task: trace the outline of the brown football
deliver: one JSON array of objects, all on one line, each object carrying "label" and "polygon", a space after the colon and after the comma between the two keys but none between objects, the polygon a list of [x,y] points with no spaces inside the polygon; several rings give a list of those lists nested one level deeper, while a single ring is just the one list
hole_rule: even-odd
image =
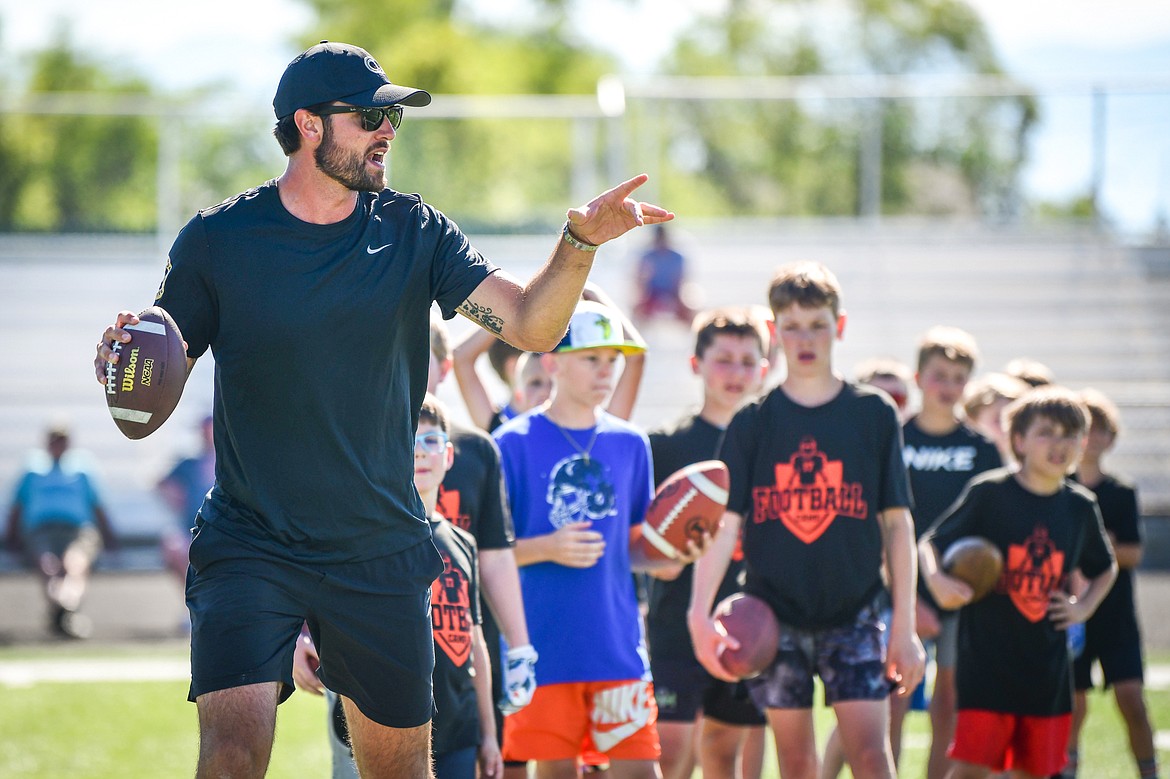
[{"label": "brown football", "polygon": [[771,665],[777,654],[780,635],[779,623],[771,607],[761,599],[745,593],[736,593],[726,598],[717,605],[713,615],[725,634],[736,639],[740,645],[739,650],[725,649],[719,656],[720,662],[727,671],[738,678],[750,678],[756,676]]},{"label": "brown football", "polygon": [[641,525],[641,542],[648,559],[674,559],[687,548],[688,540],[700,541],[703,531],[715,535],[728,501],[729,473],[725,464],[717,459],[691,464],[670,475],[658,488]]},{"label": "brown football", "polygon": [[158,429],[173,412],[181,397],[187,374],[186,354],[181,333],[171,316],[161,307],[152,306],[139,313],[139,324],[123,326],[131,335],[131,340],[126,344],[116,343],[112,348],[120,355],[117,364],[107,363],[105,393],[110,414],[119,430],[130,439],[141,439]]},{"label": "brown football", "polygon": [[990,593],[998,581],[1002,571],[1003,559],[1001,551],[990,541],[982,537],[970,536],[957,540],[949,546],[943,556],[942,565],[944,572],[967,583],[974,591],[971,603],[976,602]]}]

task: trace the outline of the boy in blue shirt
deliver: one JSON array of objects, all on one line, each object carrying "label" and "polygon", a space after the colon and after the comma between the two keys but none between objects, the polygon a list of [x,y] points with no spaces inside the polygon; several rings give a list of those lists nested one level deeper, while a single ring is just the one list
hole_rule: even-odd
[{"label": "boy in blue shirt", "polygon": [[[578,756],[600,751],[623,777],[657,777],[657,713],[641,621],[631,571],[654,568],[633,538],[653,495],[651,459],[647,437],[631,425],[601,410],[612,389],[620,355],[644,348],[622,340],[618,314],[608,307],[588,301],[577,304],[566,336],[554,351],[542,357],[555,383],[549,403],[500,427],[496,432],[517,537],[516,552],[530,637],[539,656],[536,693],[527,708],[505,719],[504,756],[509,762],[535,760],[541,777],[576,777]],[[702,550],[693,547],[682,563],[692,560]]]}]

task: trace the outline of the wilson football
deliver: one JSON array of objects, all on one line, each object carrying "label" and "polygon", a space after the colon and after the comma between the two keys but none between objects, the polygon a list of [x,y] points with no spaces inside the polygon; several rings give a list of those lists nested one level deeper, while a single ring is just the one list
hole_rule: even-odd
[{"label": "wilson football", "polygon": [[658,488],[641,526],[641,543],[649,559],[676,559],[681,551],[686,551],[688,540],[700,541],[704,531],[715,534],[728,501],[729,474],[725,464],[717,459],[692,464],[677,471],[666,479]]},{"label": "wilson football", "polygon": [[754,677],[771,665],[777,654],[780,635],[779,624],[771,607],[761,599],[745,593],[736,593],[726,598],[717,605],[713,615],[717,623],[725,634],[736,639],[740,645],[739,650],[725,649],[719,655],[720,662],[729,673],[741,679]]},{"label": "wilson football", "polygon": [[967,583],[975,592],[970,602],[975,602],[986,596],[995,586],[1002,572],[1003,560],[1001,551],[989,540],[976,536],[970,536],[957,540],[949,546],[943,556],[942,565],[944,572]]},{"label": "wilson football", "polygon": [[115,343],[112,348],[120,357],[116,364],[107,363],[105,393],[110,414],[119,430],[130,439],[141,439],[158,429],[176,408],[183,390],[187,372],[186,354],[181,333],[171,316],[162,308],[153,305],[139,314],[139,323],[125,325],[124,329],[131,332],[131,340],[126,344]]}]

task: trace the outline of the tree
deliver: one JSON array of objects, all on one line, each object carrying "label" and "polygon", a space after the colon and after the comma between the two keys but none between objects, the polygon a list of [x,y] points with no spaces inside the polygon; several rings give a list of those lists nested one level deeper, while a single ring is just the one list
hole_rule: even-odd
[{"label": "tree", "polygon": [[[0,228],[60,231],[142,231],[153,227],[155,188],[153,156],[157,145],[157,131],[149,119],[135,116],[71,115],[35,114],[11,117],[5,128],[10,138],[19,139],[22,160],[15,172],[7,208],[0,209]],[[148,83],[137,77],[120,74],[88,60],[72,46],[67,28],[60,28],[53,44],[33,57],[28,89],[32,93],[113,93],[135,95],[149,95]]]},{"label": "tree", "polygon": [[[391,15],[382,0],[310,0],[322,21],[314,36],[357,43],[373,53],[393,81],[423,87],[437,95],[516,95],[593,94],[599,78],[617,67],[610,57],[571,42],[566,26],[566,9],[561,3],[538,3],[519,29],[502,29],[474,20],[452,0],[427,0],[395,4]],[[428,200],[469,226],[484,224],[541,227],[559,219],[569,198],[574,161],[566,151],[572,148],[573,122],[560,118],[483,118],[420,121],[425,111],[408,111],[391,158],[391,185],[403,191],[425,191]],[[302,42],[307,47],[321,38],[307,36]],[[385,24],[371,24],[371,19],[386,19]]]},{"label": "tree", "polygon": [[[692,109],[704,164],[674,181],[668,199],[715,200],[729,213],[846,215],[858,213],[859,161],[867,127],[881,128],[881,211],[894,214],[928,207],[913,181],[948,176],[962,181],[970,207],[997,214],[1015,210],[1015,183],[1024,156],[1024,137],[1036,118],[1034,101],[1022,98],[917,101],[884,99],[867,101],[813,100],[736,104],[722,102]],[[814,75],[1002,74],[982,21],[962,0],[854,0],[832,4],[793,3],[782,0],[728,0],[722,10],[696,20],[677,43],[665,66],[675,75],[801,76]]]}]

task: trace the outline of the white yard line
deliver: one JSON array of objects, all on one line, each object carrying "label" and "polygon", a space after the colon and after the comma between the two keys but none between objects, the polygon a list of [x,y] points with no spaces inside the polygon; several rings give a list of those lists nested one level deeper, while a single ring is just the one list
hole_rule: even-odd
[{"label": "white yard line", "polygon": [[189,659],[95,659],[91,660],[48,660],[0,661],[0,685],[11,687],[25,687],[44,682],[59,682],[174,681],[188,679],[190,672]]},{"label": "white yard line", "polygon": [[1145,688],[1155,690],[1165,690],[1170,689],[1170,665],[1151,665],[1146,667],[1145,676]]}]

